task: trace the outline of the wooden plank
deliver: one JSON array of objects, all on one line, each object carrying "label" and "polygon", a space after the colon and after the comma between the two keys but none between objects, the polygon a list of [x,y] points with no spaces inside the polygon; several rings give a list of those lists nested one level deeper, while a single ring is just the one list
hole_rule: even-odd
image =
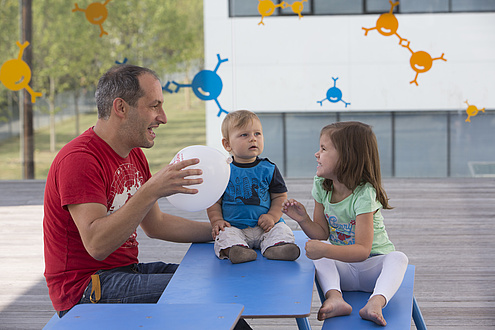
[{"label": "wooden plank", "polygon": [[[416,265],[415,295],[429,329],[438,330],[449,329],[493,329],[495,325],[495,241],[495,178],[426,178],[416,179],[386,178],[384,185],[394,209],[383,212],[388,233],[397,249],[407,254],[411,264]],[[0,261],[4,268],[0,275],[3,289],[0,293],[0,317],[2,329],[41,329],[54,313],[43,276],[42,209],[44,180],[22,181],[0,181]],[[161,260],[169,262],[180,262],[189,245],[151,240],[139,230],[140,258],[142,262]],[[289,197],[299,199],[312,213],[311,179],[288,179]],[[255,329],[297,329],[295,321],[282,319],[247,319]],[[162,210],[199,221],[207,221],[206,212],[187,212],[174,209],[165,198],[158,201]],[[315,291],[311,310],[310,323],[313,329],[321,329],[322,322],[315,320],[320,304]],[[300,228],[294,221],[287,219],[289,226],[295,230]]]}]

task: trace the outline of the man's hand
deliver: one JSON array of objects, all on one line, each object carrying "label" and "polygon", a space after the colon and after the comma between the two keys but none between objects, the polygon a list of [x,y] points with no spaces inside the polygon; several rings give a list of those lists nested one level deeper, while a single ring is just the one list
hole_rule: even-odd
[{"label": "man's hand", "polygon": [[146,189],[150,189],[151,192],[156,200],[162,197],[166,197],[177,193],[190,194],[196,194],[199,190],[187,188],[186,186],[200,184],[203,182],[203,178],[187,178],[193,176],[202,175],[202,169],[187,169],[187,167],[199,163],[199,159],[195,158],[168,165],[160,170],[145,183]]}]

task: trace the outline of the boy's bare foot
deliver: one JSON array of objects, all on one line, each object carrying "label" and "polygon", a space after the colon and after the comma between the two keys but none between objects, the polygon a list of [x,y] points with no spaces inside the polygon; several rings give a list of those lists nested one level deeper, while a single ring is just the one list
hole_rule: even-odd
[{"label": "boy's bare foot", "polygon": [[382,295],[376,295],[369,299],[368,303],[360,310],[359,314],[363,319],[372,321],[378,325],[385,326],[387,324],[384,318],[382,313],[382,309],[385,305],[386,301]]},{"label": "boy's bare foot", "polygon": [[342,316],[351,314],[353,308],[348,303],[344,301],[340,292],[336,290],[331,290],[326,293],[326,298],[318,312],[317,319],[321,321],[325,320],[325,319],[337,316]]}]

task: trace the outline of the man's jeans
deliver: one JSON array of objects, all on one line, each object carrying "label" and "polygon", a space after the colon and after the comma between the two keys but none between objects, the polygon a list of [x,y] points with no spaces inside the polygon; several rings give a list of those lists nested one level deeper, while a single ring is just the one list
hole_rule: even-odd
[{"label": "man's jeans", "polygon": [[[95,272],[100,276],[101,294],[101,298],[98,303],[156,303],[171,279],[179,264],[168,264],[161,262],[155,262],[153,263],[143,263],[107,270],[102,270]],[[92,287],[92,282],[91,280],[78,304],[91,303],[90,298]],[[58,312],[60,318],[66,314],[69,310]]]}]

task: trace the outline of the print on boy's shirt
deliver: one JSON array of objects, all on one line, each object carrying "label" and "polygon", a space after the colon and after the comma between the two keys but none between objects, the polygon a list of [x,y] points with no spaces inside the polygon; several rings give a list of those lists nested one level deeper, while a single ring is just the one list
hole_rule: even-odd
[{"label": "print on boy's shirt", "polygon": [[[107,213],[108,215],[115,212],[127,202],[138,190],[144,183],[144,179],[142,175],[139,171],[133,164],[128,163],[120,165],[115,172],[114,175],[109,198],[108,203],[110,206]],[[122,246],[128,248],[134,247],[138,246],[137,238],[137,234],[135,231]]]},{"label": "print on boy's shirt", "polygon": [[351,223],[339,223],[337,217],[324,214],[328,221],[330,230],[330,234],[329,241],[332,242],[338,242],[344,245],[350,245],[355,243],[355,234],[354,229],[356,221],[354,219],[349,222]]},{"label": "print on boy's shirt", "polygon": [[[241,203],[245,205],[262,205],[261,201],[266,202],[269,198],[268,187],[262,187],[263,183],[261,183],[254,177],[251,182],[248,177],[243,177],[241,183],[240,178],[236,178],[234,184],[235,194],[230,193],[229,195],[233,197],[233,201],[236,201],[236,203]],[[231,190],[230,185],[227,189]]]}]

